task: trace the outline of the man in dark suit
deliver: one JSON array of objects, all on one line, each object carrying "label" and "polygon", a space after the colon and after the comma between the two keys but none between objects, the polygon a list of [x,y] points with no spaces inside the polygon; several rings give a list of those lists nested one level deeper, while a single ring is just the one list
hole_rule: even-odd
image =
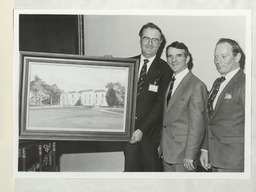
[{"label": "man in dark suit", "polygon": [[188,65],[192,64],[192,58],[187,46],[183,43],[175,41],[166,48],[166,53],[167,61],[171,68],[174,72],[173,77],[166,92],[164,106],[163,123],[163,127],[161,143],[161,149],[163,156],[163,166],[165,172],[182,172],[195,171],[201,146],[205,132],[204,110],[205,110],[204,104],[207,97],[207,89],[205,84],[199,79],[188,69]]},{"label": "man in dark suit", "polygon": [[172,75],[172,71],[166,62],[161,59],[158,55],[159,49],[164,39],[164,35],[159,27],[152,23],[146,23],[141,29],[139,33],[141,50],[141,55],[137,56],[140,62],[139,69],[139,75],[137,97],[135,124],[135,130],[129,143],[126,143],[124,151],[125,159],[125,171],[161,171],[161,160],[158,154],[158,148],[160,141],[160,134],[162,126],[163,101],[165,92]]},{"label": "man in dark suit", "polygon": [[202,149],[200,160],[202,165],[207,171],[211,166],[213,172],[244,172],[244,135],[245,113],[245,75],[242,69],[244,64],[245,58],[243,52],[238,43],[231,39],[225,39],[223,38],[218,41],[215,48],[214,61],[217,70],[220,74],[220,76],[214,83],[208,97],[207,106],[207,112],[206,116],[207,122],[207,130]]}]

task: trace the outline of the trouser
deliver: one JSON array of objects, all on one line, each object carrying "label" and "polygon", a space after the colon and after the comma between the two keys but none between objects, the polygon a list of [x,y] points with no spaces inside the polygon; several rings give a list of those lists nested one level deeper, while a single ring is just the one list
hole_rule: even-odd
[{"label": "trouser", "polygon": [[242,169],[230,169],[222,168],[212,167],[212,172],[244,172],[244,170]]},{"label": "trouser", "polygon": [[[192,172],[190,171],[189,171],[186,167],[185,168],[183,163],[179,164],[171,164],[167,163],[163,158],[163,166],[164,172]],[[196,166],[198,165],[194,164],[195,169],[196,171]]]},{"label": "trouser", "polygon": [[161,160],[158,154],[158,149],[159,143],[137,143],[133,144],[127,143],[125,146],[124,152],[125,158],[125,167],[124,171],[127,172],[157,172],[162,171],[162,165]]}]

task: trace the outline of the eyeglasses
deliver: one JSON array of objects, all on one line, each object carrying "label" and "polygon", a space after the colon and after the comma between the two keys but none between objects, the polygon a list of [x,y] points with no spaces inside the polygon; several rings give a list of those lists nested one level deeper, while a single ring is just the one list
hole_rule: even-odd
[{"label": "eyeglasses", "polygon": [[149,43],[150,41],[154,44],[156,44],[160,42],[161,41],[157,38],[150,38],[146,36],[144,36],[143,38],[142,36],[142,41],[145,43]]}]

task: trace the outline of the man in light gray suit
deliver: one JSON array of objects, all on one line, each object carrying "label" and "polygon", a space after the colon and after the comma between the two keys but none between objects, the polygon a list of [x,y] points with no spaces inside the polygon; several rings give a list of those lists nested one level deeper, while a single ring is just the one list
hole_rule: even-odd
[{"label": "man in light gray suit", "polygon": [[205,108],[204,105],[207,95],[207,89],[204,83],[195,76],[188,68],[188,64],[192,63],[192,58],[186,45],[177,41],[167,46],[166,51],[167,61],[174,73],[173,77],[170,83],[166,93],[164,107],[163,126],[160,149],[163,156],[163,163],[164,171],[173,172],[182,172],[195,171],[196,167],[196,161],[199,157],[200,147],[202,143],[205,132],[204,112]]},{"label": "man in light gray suit", "polygon": [[245,112],[245,75],[242,69],[243,69],[245,58],[244,54],[238,43],[231,39],[225,39],[223,38],[218,41],[215,48],[214,61],[217,70],[220,74],[220,77],[215,81],[209,94],[206,107],[207,111],[206,115],[207,123],[207,129],[205,138],[202,147],[202,151],[200,159],[202,165],[206,170],[212,167],[212,172],[243,172],[244,168],[244,134]]}]

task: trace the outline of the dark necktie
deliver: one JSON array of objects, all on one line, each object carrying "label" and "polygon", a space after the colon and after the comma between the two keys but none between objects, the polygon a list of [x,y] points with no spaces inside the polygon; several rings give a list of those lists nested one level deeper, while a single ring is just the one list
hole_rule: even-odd
[{"label": "dark necktie", "polygon": [[137,89],[137,96],[140,95],[144,82],[146,76],[147,68],[147,64],[149,61],[148,59],[144,59],[144,63],[142,68],[140,72],[138,84]]},{"label": "dark necktie", "polygon": [[175,76],[173,76],[171,80],[170,85],[169,91],[167,97],[167,106],[169,102],[172,94],[173,86],[175,79],[176,81]]},{"label": "dark necktie", "polygon": [[221,76],[223,77],[219,77],[216,81],[212,90],[212,92],[209,98],[208,99],[207,105],[208,111],[208,115],[210,116],[212,114],[213,110],[213,105],[214,99],[215,99],[220,87],[220,85],[224,80],[225,82],[225,77]]}]

